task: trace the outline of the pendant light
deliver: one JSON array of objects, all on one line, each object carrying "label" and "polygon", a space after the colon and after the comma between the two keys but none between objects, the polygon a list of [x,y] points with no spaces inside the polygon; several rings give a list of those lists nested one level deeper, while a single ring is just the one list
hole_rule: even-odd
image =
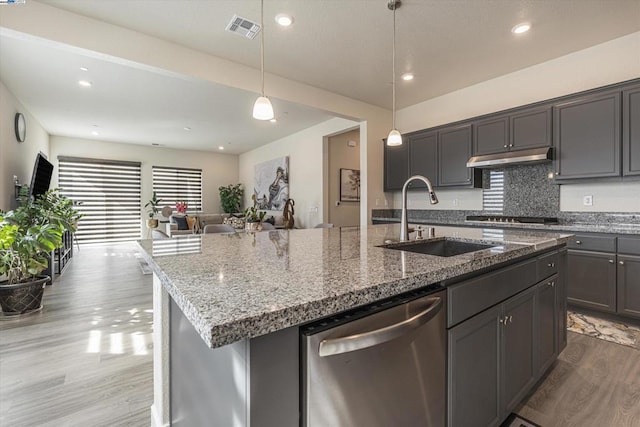
[{"label": "pendant light", "polygon": [[397,146],[402,145],[402,137],[400,133],[396,128],[396,83],[395,68],[396,34],[396,9],[400,7],[401,3],[400,0],[390,0],[388,4],[388,8],[393,11],[393,37],[392,60],[392,81],[393,103],[392,107],[393,123],[392,129],[389,134],[386,142],[388,146]]},{"label": "pendant light", "polygon": [[255,101],[253,109],[253,118],[260,120],[270,120],[274,118],[274,113],[272,105],[269,99],[265,96],[264,85],[264,9],[264,0],[261,0],[261,31],[260,29],[261,37],[261,96]]}]

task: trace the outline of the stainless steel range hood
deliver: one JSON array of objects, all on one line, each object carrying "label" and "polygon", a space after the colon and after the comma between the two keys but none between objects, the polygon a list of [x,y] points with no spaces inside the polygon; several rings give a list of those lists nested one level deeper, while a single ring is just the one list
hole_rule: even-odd
[{"label": "stainless steel range hood", "polygon": [[552,160],[552,147],[543,147],[545,148],[540,148],[521,150],[515,150],[507,152],[495,154],[475,156],[470,158],[467,163],[467,167],[482,168],[495,168],[523,164],[529,164],[546,162]]}]

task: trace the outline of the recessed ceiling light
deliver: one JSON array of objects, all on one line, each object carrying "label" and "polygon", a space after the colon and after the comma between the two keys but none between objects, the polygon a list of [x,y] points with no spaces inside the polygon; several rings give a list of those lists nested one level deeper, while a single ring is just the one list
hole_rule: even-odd
[{"label": "recessed ceiling light", "polygon": [[99,132],[97,131],[92,131],[91,134],[95,136],[98,136],[99,134]]},{"label": "recessed ceiling light", "polygon": [[268,120],[272,123],[276,123],[277,121],[277,119],[275,118]]},{"label": "recessed ceiling light", "polygon": [[527,32],[531,28],[530,24],[526,23],[522,23],[513,27],[511,31],[515,34],[521,34]]},{"label": "recessed ceiling light", "polygon": [[218,149],[220,150],[224,150],[224,147],[223,146],[219,146]]},{"label": "recessed ceiling light", "polygon": [[275,20],[279,25],[286,27],[290,26],[293,22],[293,18],[291,15],[285,14],[280,14],[276,15]]},{"label": "recessed ceiling light", "polygon": [[189,127],[184,127],[183,129],[186,131],[190,131],[192,129]]},{"label": "recessed ceiling light", "polygon": [[82,80],[78,81],[78,83],[80,86],[87,87],[91,87],[92,85],[92,83],[88,81]]},{"label": "recessed ceiling light", "polygon": [[88,68],[86,67],[80,67],[80,70],[83,71],[88,71]]},{"label": "recessed ceiling light", "polygon": [[414,75],[411,73],[406,73],[402,74],[401,78],[406,81],[409,81],[414,79]]}]

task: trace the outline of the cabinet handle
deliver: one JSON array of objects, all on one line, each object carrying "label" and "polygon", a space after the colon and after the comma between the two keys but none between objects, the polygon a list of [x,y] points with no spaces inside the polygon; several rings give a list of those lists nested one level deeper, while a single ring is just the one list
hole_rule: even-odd
[{"label": "cabinet handle", "polygon": [[505,144],[503,147],[503,148],[507,148],[509,146]]},{"label": "cabinet handle", "polygon": [[619,261],[620,266],[621,265],[624,265],[624,261]]},{"label": "cabinet handle", "polygon": [[553,263],[548,263],[548,267],[550,268],[555,267],[555,264]]},{"label": "cabinet handle", "polygon": [[546,284],[551,287],[555,287],[555,282],[553,281],[549,282]]},{"label": "cabinet handle", "polygon": [[499,320],[500,323],[504,325],[506,325],[508,321],[508,316],[504,316],[506,317],[501,317]]},{"label": "cabinet handle", "polygon": [[582,243],[580,240],[576,240],[575,243],[579,245],[579,244],[583,244]]},{"label": "cabinet handle", "polygon": [[510,314],[510,316],[508,316],[508,322],[511,323],[513,322],[513,318]]},{"label": "cabinet handle", "polygon": [[513,144],[509,144],[509,147],[513,147],[514,145]]},{"label": "cabinet handle", "polygon": [[612,259],[608,260],[610,264],[613,264],[614,262],[614,260],[610,260]]}]

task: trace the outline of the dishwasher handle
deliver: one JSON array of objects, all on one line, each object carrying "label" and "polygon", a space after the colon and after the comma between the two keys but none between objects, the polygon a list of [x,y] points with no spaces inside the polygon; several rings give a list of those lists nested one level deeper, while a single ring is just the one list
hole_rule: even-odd
[{"label": "dishwasher handle", "polygon": [[319,345],[319,356],[323,357],[341,354],[374,346],[390,341],[403,335],[423,325],[437,315],[442,305],[442,297],[426,298],[431,304],[424,310],[412,317],[401,322],[368,332],[355,334],[349,336],[331,339],[322,340]]}]

